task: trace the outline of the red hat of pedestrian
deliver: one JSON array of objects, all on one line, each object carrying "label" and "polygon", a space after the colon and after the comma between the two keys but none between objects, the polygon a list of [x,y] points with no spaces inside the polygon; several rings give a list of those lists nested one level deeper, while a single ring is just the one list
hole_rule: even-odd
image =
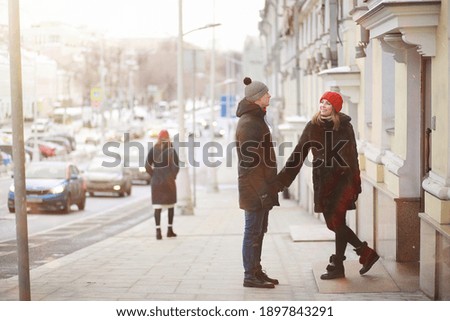
[{"label": "red hat of pedestrian", "polygon": [[324,93],[320,99],[321,102],[324,98],[325,99],[330,102],[333,107],[338,114],[341,111],[343,103],[343,99],[341,95],[339,93],[331,91],[328,91]]},{"label": "red hat of pedestrian", "polygon": [[164,129],[160,131],[158,135],[158,138],[160,141],[165,140],[166,140],[166,141],[170,139],[170,137],[169,132],[165,129]]}]

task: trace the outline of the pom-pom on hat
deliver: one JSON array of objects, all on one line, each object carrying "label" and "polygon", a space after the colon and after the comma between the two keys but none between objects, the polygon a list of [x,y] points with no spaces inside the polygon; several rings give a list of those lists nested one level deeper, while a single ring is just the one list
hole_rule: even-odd
[{"label": "pom-pom on hat", "polygon": [[320,99],[321,102],[324,98],[325,99],[330,102],[333,107],[338,114],[341,111],[343,103],[343,99],[341,95],[339,93],[331,91],[328,91],[324,93]]},{"label": "pom-pom on hat", "polygon": [[160,131],[158,135],[158,140],[162,141],[166,141],[170,140],[170,136],[168,131],[165,129],[164,129]]},{"label": "pom-pom on hat", "polygon": [[252,79],[248,77],[245,77],[243,81],[246,86],[245,89],[245,98],[250,101],[254,102],[263,96],[268,92],[268,88],[264,83],[257,81],[252,81]]}]

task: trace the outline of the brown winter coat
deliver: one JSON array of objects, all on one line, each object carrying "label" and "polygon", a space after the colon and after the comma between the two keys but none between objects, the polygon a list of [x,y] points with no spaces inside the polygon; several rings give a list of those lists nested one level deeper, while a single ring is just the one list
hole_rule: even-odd
[{"label": "brown winter coat", "polygon": [[238,159],[238,178],[239,200],[240,208],[249,211],[254,211],[262,209],[270,210],[274,206],[279,206],[278,196],[278,192],[273,184],[269,184],[276,179],[277,170],[275,153],[269,128],[265,121],[266,112],[261,109],[258,105],[247,100],[243,99],[238,106],[236,115],[240,118],[237,125],[236,134],[236,143]]},{"label": "brown winter coat", "polygon": [[285,186],[289,186],[298,174],[305,160],[309,151],[311,151],[313,156],[313,162],[308,166],[313,166],[314,208],[315,212],[334,211],[339,208],[341,210],[346,210],[355,209],[355,202],[361,190],[360,169],[359,171],[358,157],[354,132],[350,122],[351,118],[343,113],[339,113],[341,123],[338,130],[333,130],[333,121],[325,121],[320,125],[313,124],[311,121],[307,124],[296,147],[278,176],[279,181]]},{"label": "brown winter coat", "polygon": [[179,169],[179,162],[177,154],[170,143],[163,142],[165,143],[158,143],[149,151],[146,162],[146,170],[151,176],[152,204],[170,205],[175,204],[177,200],[176,179]]}]

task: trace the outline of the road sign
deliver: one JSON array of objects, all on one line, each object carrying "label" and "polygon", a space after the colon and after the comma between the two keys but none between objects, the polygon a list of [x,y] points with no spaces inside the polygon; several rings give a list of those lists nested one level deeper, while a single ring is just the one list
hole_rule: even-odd
[{"label": "road sign", "polygon": [[103,100],[103,92],[101,88],[99,87],[93,87],[90,92],[90,96],[91,104],[92,107],[100,107]]},{"label": "road sign", "polygon": [[233,112],[235,108],[236,102],[236,97],[232,95],[222,95],[220,98],[221,113],[220,116],[223,117],[235,117],[235,113]]}]

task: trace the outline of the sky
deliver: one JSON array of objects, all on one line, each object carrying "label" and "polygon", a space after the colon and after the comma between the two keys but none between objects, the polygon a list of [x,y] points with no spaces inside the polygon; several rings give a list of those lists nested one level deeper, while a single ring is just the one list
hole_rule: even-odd
[{"label": "sky", "polygon": [[[178,0],[20,0],[22,27],[44,21],[61,21],[76,25],[86,25],[94,27],[106,32],[109,36],[124,37],[173,37],[178,35]],[[183,0],[183,33],[214,23],[222,24],[215,28],[196,31],[185,36],[185,41],[193,43],[205,48],[211,48],[213,33],[215,34],[215,45],[217,49],[242,51],[246,35],[253,36],[258,35],[258,23],[260,19],[260,12],[264,7],[264,0]]]}]

